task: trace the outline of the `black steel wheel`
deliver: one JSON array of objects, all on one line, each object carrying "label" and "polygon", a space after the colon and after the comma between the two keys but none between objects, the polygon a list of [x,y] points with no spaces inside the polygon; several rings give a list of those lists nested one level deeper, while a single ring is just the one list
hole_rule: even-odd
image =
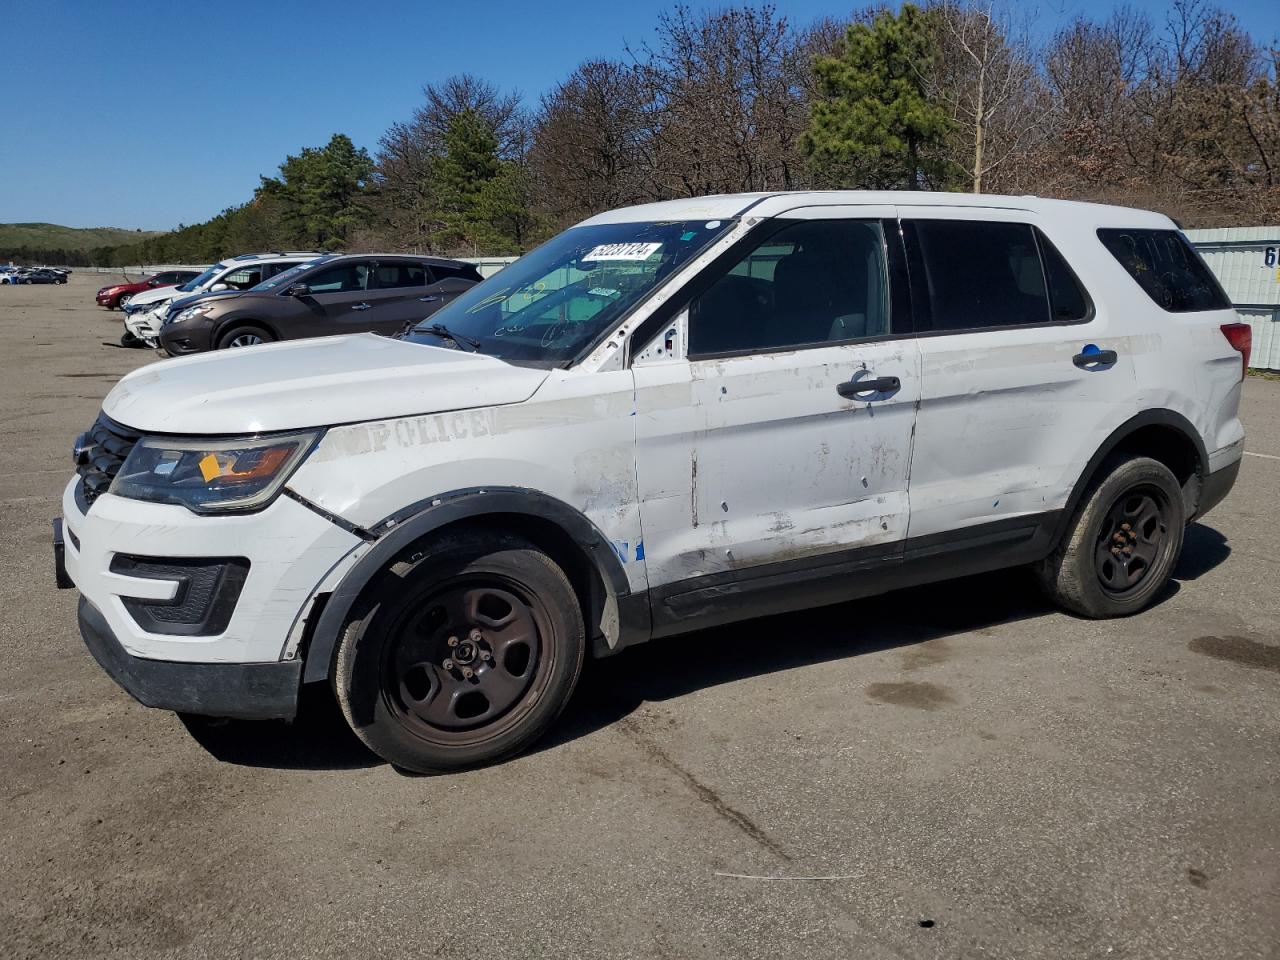
[{"label": "black steel wheel", "polygon": [[523,540],[499,534],[468,534],[441,540],[407,563],[395,564],[372,589],[368,609],[348,626],[339,644],[334,673],[334,691],[353,730],[372,750],[399,766],[421,772],[439,772],[490,762],[520,751],[544,732],[567,703],[581,669],[586,646],[580,604],[564,573],[543,553]]},{"label": "black steel wheel", "polygon": [[1151,458],[1137,456],[1110,460],[1087,488],[1058,547],[1035,567],[1038,576],[1049,598],[1070,611],[1093,619],[1134,614],[1148,605],[1167,582],[1181,552],[1186,518],[1182,488],[1167,466]]},{"label": "black steel wheel", "polygon": [[1156,486],[1144,485],[1128,490],[1118,498],[1103,517],[1095,550],[1095,569],[1103,589],[1116,598],[1121,598],[1141,588],[1144,581],[1159,564],[1165,550],[1168,533],[1169,503],[1165,493]]}]

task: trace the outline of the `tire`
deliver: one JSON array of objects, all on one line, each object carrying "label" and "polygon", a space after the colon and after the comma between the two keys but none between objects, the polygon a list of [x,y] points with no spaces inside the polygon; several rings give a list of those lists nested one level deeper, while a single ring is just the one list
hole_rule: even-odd
[{"label": "tire", "polygon": [[1126,616],[1142,611],[1166,584],[1181,553],[1186,520],[1183,494],[1177,479],[1164,464],[1147,457],[1123,457],[1109,460],[1086,489],[1059,546],[1035,567],[1037,576],[1048,597],[1068,611],[1088,618],[1099,619]]},{"label": "tire", "polygon": [[351,729],[371,750],[400,768],[423,773],[441,773],[502,760],[527,748],[549,728],[568,702],[581,672],[586,644],[580,603],[566,575],[546,554],[522,539],[502,534],[474,532],[445,537],[407,562],[395,564],[372,586],[360,616],[347,624],[337,647],[332,682],[336,698]]},{"label": "tire", "polygon": [[120,346],[128,348],[139,348],[144,346],[143,341],[127,330],[122,333],[120,340]]},{"label": "tire", "polygon": [[115,308],[122,309],[132,300],[132,294],[123,294],[116,300]]},{"label": "tire", "polygon": [[225,349],[238,348],[266,343],[275,341],[275,337],[265,330],[259,327],[251,325],[237,325],[224,333],[218,338],[216,349]]}]

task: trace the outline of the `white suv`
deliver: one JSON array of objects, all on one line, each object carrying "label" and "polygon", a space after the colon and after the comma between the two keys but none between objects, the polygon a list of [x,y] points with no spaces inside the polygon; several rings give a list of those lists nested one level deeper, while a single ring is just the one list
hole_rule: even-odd
[{"label": "white suv", "polygon": [[122,346],[144,345],[153,347],[157,346],[159,330],[169,307],[176,301],[206,293],[224,292],[239,293],[300,263],[310,262],[322,254],[315,252],[274,252],[241,255],[216,263],[189,281],[177,287],[165,287],[135,295],[123,309],[124,332],[121,338]]},{"label": "white suv", "polygon": [[100,664],[141,703],[205,715],[292,717],[302,683],[329,682],[352,728],[373,750],[403,767],[432,772],[493,760],[527,747],[565,707],[586,655],[604,656],[650,638],[1012,565],[1033,565],[1050,597],[1082,617],[1113,617],[1138,612],[1167,584],[1188,523],[1218,503],[1233,485],[1244,445],[1238,406],[1249,338],[1212,276],[1170,219],[1148,212],[1022,197],[835,192],[722,196],[666,202],[603,213],[560,235],[436,312],[400,340],[367,334],[283,343],[150,365],[121,380],[76,448],[77,471],[63,497],[64,574],[79,587],[81,633]]}]

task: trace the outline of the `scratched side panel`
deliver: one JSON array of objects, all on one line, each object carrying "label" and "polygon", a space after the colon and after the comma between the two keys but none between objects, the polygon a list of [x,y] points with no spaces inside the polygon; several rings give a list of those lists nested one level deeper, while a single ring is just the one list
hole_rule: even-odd
[{"label": "scratched side panel", "polygon": [[489,486],[524,487],[548,494],[581,511],[606,535],[623,562],[633,591],[647,587],[636,483],[634,445],[634,391],[631,370],[593,372],[580,370],[554,371],[530,401],[520,404],[378,421],[333,428],[289,484],[294,491],[354,524],[370,526],[413,503],[454,490]]}]

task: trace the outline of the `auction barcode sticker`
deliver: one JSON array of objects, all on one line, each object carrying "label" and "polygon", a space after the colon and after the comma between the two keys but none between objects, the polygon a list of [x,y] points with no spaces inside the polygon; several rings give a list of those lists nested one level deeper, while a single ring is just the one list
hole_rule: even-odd
[{"label": "auction barcode sticker", "polygon": [[645,261],[663,246],[661,242],[641,243],[637,242],[624,243],[602,244],[597,246],[580,259],[584,261]]}]

